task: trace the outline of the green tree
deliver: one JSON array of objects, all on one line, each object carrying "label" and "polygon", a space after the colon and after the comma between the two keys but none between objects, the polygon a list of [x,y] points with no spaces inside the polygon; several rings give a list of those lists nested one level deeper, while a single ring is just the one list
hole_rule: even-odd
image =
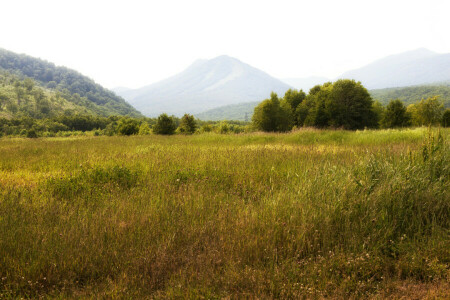
[{"label": "green tree", "polygon": [[144,121],[144,123],[143,121],[141,125],[140,125],[138,134],[141,135],[149,135],[151,132],[151,130],[148,123]]},{"label": "green tree", "polygon": [[386,109],[385,108],[382,103],[378,101],[374,101],[372,106],[372,110],[374,113],[375,117],[377,121],[376,128],[380,127],[381,120],[383,119],[385,112]]},{"label": "green tree", "polygon": [[[331,82],[326,82],[322,86],[318,85],[310,89],[310,92],[305,101],[299,106],[299,110],[296,111],[297,115],[298,124],[305,126],[312,126],[321,128],[326,127],[330,125],[331,116],[327,110],[327,105],[330,101],[330,96],[332,91],[333,85]],[[298,114],[302,112],[302,115]]]},{"label": "green tree", "polygon": [[184,114],[184,115],[181,119],[180,124],[178,129],[181,133],[188,134],[192,134],[196,131],[197,127],[197,125],[194,116],[188,114]]},{"label": "green tree", "polygon": [[282,106],[276,93],[272,92],[271,94],[271,98],[263,101],[255,107],[253,116],[252,121],[255,127],[260,130],[268,132],[283,131],[287,131],[292,128],[291,123],[290,107],[288,106],[286,101]]},{"label": "green tree", "polygon": [[444,127],[450,127],[450,108],[447,108],[444,113],[442,117],[441,125]]},{"label": "green tree", "polygon": [[325,111],[330,117],[330,124],[332,127],[348,129],[352,130],[357,129],[361,129],[365,127],[376,127],[377,123],[376,116],[372,109],[373,100],[365,87],[359,82],[352,80],[342,79],[333,83],[330,96],[325,103]]},{"label": "green tree", "polygon": [[133,119],[126,118],[122,118],[119,122],[117,128],[117,130],[118,134],[123,135],[134,135],[139,133],[139,123],[137,120]]},{"label": "green tree", "polygon": [[403,102],[398,99],[394,100],[391,100],[387,106],[384,114],[381,120],[381,125],[383,128],[387,128],[406,127],[410,125],[411,121],[411,117],[403,103]]},{"label": "green tree", "polygon": [[176,129],[176,125],[172,117],[170,117],[166,114],[164,113],[159,116],[155,125],[153,128],[153,132],[157,134],[170,135],[174,134],[174,133]]},{"label": "green tree", "polygon": [[293,115],[294,115],[297,108],[300,103],[306,98],[306,94],[301,90],[299,91],[295,89],[289,89],[285,94],[283,99],[288,103]]},{"label": "green tree", "polygon": [[441,122],[442,116],[444,112],[444,108],[443,103],[439,100],[439,96],[433,96],[426,99],[423,99],[418,103],[408,106],[408,110],[410,111],[414,125],[420,125],[418,126],[427,125],[425,126],[433,125],[437,125]]}]

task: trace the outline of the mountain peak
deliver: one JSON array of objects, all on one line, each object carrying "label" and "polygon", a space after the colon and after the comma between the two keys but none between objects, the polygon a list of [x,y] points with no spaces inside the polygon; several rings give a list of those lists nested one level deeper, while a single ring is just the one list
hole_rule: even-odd
[{"label": "mountain peak", "polygon": [[163,112],[170,114],[181,115],[185,113],[194,114],[224,105],[233,104],[244,102],[260,101],[268,97],[272,91],[282,94],[291,87],[266,73],[227,55],[222,55],[208,60],[198,60],[189,67],[180,73],[167,79],[143,88],[119,93],[132,104],[141,109],[147,116],[156,116]]}]

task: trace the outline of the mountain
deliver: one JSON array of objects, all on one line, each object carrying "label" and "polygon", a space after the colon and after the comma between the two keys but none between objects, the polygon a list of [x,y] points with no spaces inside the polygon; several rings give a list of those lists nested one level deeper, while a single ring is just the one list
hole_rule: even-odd
[{"label": "mountain", "polygon": [[[56,66],[52,63],[36,58],[22,54],[18,54],[0,48],[0,70],[5,74],[10,74],[17,77],[17,82],[30,78],[45,90],[57,92],[66,100],[76,106],[83,107],[91,114],[103,116],[118,115],[127,115],[136,117],[143,116],[121,97],[97,84],[91,79],[77,72],[66,67]],[[81,109],[75,109],[76,112]]]},{"label": "mountain", "polygon": [[220,56],[210,60],[198,60],[181,73],[160,82],[138,89],[121,91],[117,90],[118,94],[122,96],[136,108],[148,116],[156,116],[164,112],[180,116],[185,113],[196,114],[207,110],[226,105],[255,101],[261,101],[269,96],[272,91],[282,95],[288,90],[290,86],[251,66],[229,56]]},{"label": "mountain", "polygon": [[361,68],[343,73],[339,78],[347,78],[361,81],[364,86],[369,89],[377,89],[429,84],[431,83],[449,81],[450,79],[450,54],[439,54],[423,48],[385,57]]},{"label": "mountain", "polygon": [[281,79],[282,81],[298,90],[303,90],[307,94],[309,90],[316,85],[320,84],[320,85],[328,81],[330,81],[331,80],[325,77],[314,76],[310,76],[312,77],[298,78],[285,78]]}]

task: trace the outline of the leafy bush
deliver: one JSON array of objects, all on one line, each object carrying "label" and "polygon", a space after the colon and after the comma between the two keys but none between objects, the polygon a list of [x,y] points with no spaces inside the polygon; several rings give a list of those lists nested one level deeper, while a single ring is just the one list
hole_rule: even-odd
[{"label": "leafy bush", "polygon": [[176,125],[172,117],[169,117],[167,114],[163,113],[158,117],[157,122],[153,128],[153,132],[157,134],[167,135],[171,135],[175,133],[176,127]]},{"label": "leafy bush", "polygon": [[181,119],[178,129],[180,133],[188,134],[192,134],[196,131],[197,125],[194,116],[187,114],[185,114]]},{"label": "leafy bush", "polygon": [[118,134],[123,135],[128,135],[126,136],[138,134],[139,132],[139,124],[137,120],[133,119],[127,119],[129,118],[125,119],[121,119],[119,122],[117,129]]}]

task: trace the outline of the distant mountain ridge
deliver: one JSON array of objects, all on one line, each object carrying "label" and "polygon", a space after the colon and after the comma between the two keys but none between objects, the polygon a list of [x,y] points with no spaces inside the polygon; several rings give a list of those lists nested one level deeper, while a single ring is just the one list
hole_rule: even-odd
[{"label": "distant mountain ridge", "polygon": [[185,113],[194,114],[221,106],[254,101],[261,101],[269,96],[272,91],[282,94],[289,89],[289,85],[257,69],[234,58],[223,55],[210,60],[198,60],[181,73],[157,83],[137,89],[123,90],[116,90],[118,94],[125,98],[135,107],[147,116],[156,116],[163,112],[180,116]]},{"label": "distant mountain ridge", "polygon": [[64,94],[67,101],[72,102],[78,107],[77,111],[84,111],[83,106],[89,113],[102,116],[119,115],[127,115],[137,117],[142,115],[133,107],[122,98],[98,84],[91,79],[74,70],[65,67],[57,66],[49,62],[23,54],[19,54],[0,48],[0,71],[6,72],[16,76],[20,79],[31,78],[43,88]]},{"label": "distant mountain ridge", "polygon": [[361,82],[367,89],[378,89],[430,84],[438,82],[450,81],[450,53],[444,54],[439,54],[424,48],[420,48],[415,50],[388,56],[358,69],[347,71],[337,78],[343,78],[354,79]]}]

